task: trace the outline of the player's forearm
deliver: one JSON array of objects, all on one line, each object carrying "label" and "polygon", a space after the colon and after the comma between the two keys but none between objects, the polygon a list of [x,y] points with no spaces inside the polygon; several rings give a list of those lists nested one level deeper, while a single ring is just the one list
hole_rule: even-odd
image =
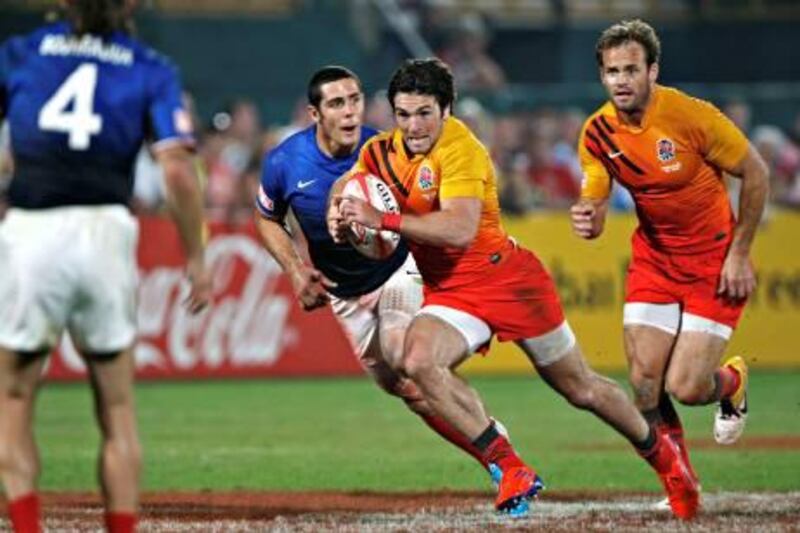
[{"label": "player's forearm", "polygon": [[742,184],[739,201],[739,212],[731,246],[731,251],[743,255],[748,255],[759,223],[762,217],[768,195],[769,185],[768,169],[761,158],[751,146],[751,151],[743,162],[741,174]]},{"label": "player's forearm", "polygon": [[263,217],[257,210],[254,216],[258,235],[265,248],[287,274],[292,275],[300,270],[304,263],[297,250],[293,242],[291,237],[280,222]]},{"label": "player's forearm", "polygon": [[188,262],[202,262],[204,253],[203,227],[204,223],[202,192],[190,157],[177,156],[172,158],[164,167],[166,190],[166,203],[170,214],[177,227],[181,242]]},{"label": "player's forearm", "polygon": [[418,216],[419,215],[404,214],[401,221],[400,234],[409,240],[422,244],[440,247],[465,248],[471,244],[477,232],[478,222],[457,212],[446,210],[441,210]]}]

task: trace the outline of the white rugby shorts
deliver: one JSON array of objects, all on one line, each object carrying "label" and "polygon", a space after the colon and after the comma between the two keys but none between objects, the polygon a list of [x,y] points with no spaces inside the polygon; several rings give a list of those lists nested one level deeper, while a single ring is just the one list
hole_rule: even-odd
[{"label": "white rugby shorts", "polygon": [[74,344],[80,351],[91,354],[116,352],[131,346],[135,340],[136,324],[135,310],[137,281],[136,248],[138,237],[138,223],[125,206],[105,205],[101,206],[73,206],[34,210],[10,209],[0,225],[0,346],[15,351],[31,351],[50,350],[58,344],[65,329],[69,331]]},{"label": "white rugby shorts", "polygon": [[407,318],[408,323],[420,308],[423,300],[422,281],[412,257],[410,253],[406,260],[381,287],[365,295],[347,298],[341,298],[331,295],[332,308],[356,352],[360,357],[365,355],[377,331],[382,318],[389,319],[392,314],[400,314]]}]

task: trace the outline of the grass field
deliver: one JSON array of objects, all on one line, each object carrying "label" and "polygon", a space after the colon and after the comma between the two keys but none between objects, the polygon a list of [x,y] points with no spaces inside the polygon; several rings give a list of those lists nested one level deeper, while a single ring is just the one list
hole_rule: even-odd
[{"label": "grass field", "polygon": [[[488,478],[472,459],[444,444],[398,401],[381,393],[366,379],[166,383],[144,383],[139,386],[137,399],[145,459],[145,491],[304,490],[433,491],[442,490],[489,490]],[[573,410],[539,379],[515,377],[473,378],[492,413],[506,424],[519,451],[545,478],[549,491],[603,490],[622,491],[660,491],[654,475],[622,439],[588,413]],[[800,372],[755,372],[751,379],[749,426],[741,442],[731,447],[714,446],[711,436],[713,407],[681,409],[695,462],[705,492],[730,491],[800,491]],[[44,465],[42,489],[54,491],[94,491],[96,486],[94,467],[98,439],[91,414],[89,393],[86,384],[50,385],[43,388],[37,409],[36,429]]]}]

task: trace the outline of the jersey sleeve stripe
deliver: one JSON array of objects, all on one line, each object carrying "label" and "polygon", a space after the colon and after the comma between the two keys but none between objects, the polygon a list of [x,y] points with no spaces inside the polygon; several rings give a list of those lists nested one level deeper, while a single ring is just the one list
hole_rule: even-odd
[{"label": "jersey sleeve stripe", "polygon": [[394,170],[391,165],[389,158],[388,140],[379,141],[382,159],[385,167],[390,177],[398,191],[405,197],[409,197],[409,192],[398,178]]},{"label": "jersey sleeve stripe", "polygon": [[603,115],[599,115],[599,119],[602,124],[610,134],[614,134],[614,130]]},{"label": "jersey sleeve stripe", "polygon": [[615,176],[619,175],[619,168],[615,161],[608,158],[599,141],[592,133],[587,130],[586,137],[594,143],[594,145],[587,141],[585,143],[587,150],[596,158],[600,160],[609,171],[609,173]]},{"label": "jersey sleeve stripe", "polygon": [[636,174],[643,175],[644,173],[641,169],[630,160],[626,155],[621,153],[619,149],[600,125],[599,121],[596,118],[592,123],[598,133],[605,143],[610,149],[612,153],[619,153],[618,159]]}]

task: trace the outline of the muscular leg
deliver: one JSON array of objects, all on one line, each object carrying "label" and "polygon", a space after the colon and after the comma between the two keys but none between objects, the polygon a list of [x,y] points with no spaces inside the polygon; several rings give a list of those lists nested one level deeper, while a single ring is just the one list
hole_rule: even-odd
[{"label": "muscular leg", "polygon": [[0,348],[0,472],[6,496],[9,502],[9,514],[15,531],[38,531],[40,522],[38,497],[35,492],[40,471],[40,460],[33,432],[33,416],[35,400],[43,367],[46,360],[46,353],[20,354]]},{"label": "muscular leg", "polygon": [[648,438],[649,431],[648,424],[630,401],[624,391],[616,382],[600,375],[589,368],[577,344],[570,348],[567,353],[553,363],[543,366],[538,363],[531,347],[524,342],[519,342],[520,346],[527,354],[544,380],[575,407],[591,411],[622,434],[634,444],[640,444]]},{"label": "muscular leg", "polygon": [[473,441],[490,425],[490,421],[476,392],[463,380],[454,373],[453,369],[470,355],[466,342],[460,332],[445,322],[431,315],[421,315],[414,319],[406,334],[402,370],[416,385],[433,411],[447,421],[456,429]]},{"label": "muscular leg", "polygon": [[33,411],[41,374],[46,359],[45,354],[30,354],[22,355],[0,348],[0,468],[6,496],[11,499],[34,492],[40,471],[40,464],[38,452],[33,433]]},{"label": "muscular leg", "polygon": [[96,415],[100,427],[102,439],[99,461],[99,476],[107,513],[123,513],[132,515],[137,511],[141,462],[141,453],[136,424],[133,386],[134,380],[134,364],[132,349],[127,349],[112,356],[94,357],[85,355],[94,394]]},{"label": "muscular leg", "polygon": [[420,417],[425,423],[430,428],[444,439],[459,448],[477,460],[485,468],[489,468],[481,453],[468,438],[454,428],[443,419],[435,414],[412,380],[400,374],[398,368],[401,364],[405,334],[411,319],[409,314],[395,311],[381,313],[378,325],[378,333],[360,359],[362,366],[377,384],[386,392],[402,399],[409,409]]},{"label": "muscular leg", "polygon": [[629,325],[624,328],[625,353],[628,360],[630,382],[633,389],[634,399],[637,408],[644,413],[654,411],[658,408],[664,382],[664,373],[667,366],[675,339],[674,335],[652,326],[640,325]]},{"label": "muscular leg", "polygon": [[725,385],[717,374],[717,370],[728,343],[725,338],[709,333],[694,331],[686,331],[680,333],[677,340],[666,376],[666,389],[680,402],[687,405],[705,405],[719,401],[726,391]]}]

